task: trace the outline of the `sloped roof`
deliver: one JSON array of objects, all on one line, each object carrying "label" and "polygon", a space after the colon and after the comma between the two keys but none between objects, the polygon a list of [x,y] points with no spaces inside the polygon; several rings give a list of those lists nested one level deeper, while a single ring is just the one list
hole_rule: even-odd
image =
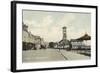
[{"label": "sloped roof", "polygon": [[90,36],[87,34],[83,35],[82,37],[75,39],[78,40],[91,40],[91,36]]},{"label": "sloped roof", "polygon": [[64,44],[69,45],[70,41],[69,43],[69,40],[63,40],[59,41],[60,44]]}]

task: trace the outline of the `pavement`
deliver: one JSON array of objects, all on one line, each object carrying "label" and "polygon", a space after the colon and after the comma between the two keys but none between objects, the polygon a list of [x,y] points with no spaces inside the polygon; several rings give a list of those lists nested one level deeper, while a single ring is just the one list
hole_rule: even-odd
[{"label": "pavement", "polygon": [[84,60],[92,58],[88,56],[87,56],[74,52],[70,51],[60,50],[61,53],[66,57],[67,57],[68,60]]},{"label": "pavement", "polygon": [[58,53],[60,52],[56,49],[43,49],[39,50],[31,50],[23,51],[22,54],[22,62],[36,62],[49,61],[61,61],[64,60],[62,61],[67,60],[60,54],[62,53]]},{"label": "pavement", "polygon": [[22,62],[26,62],[24,63],[31,62],[38,62],[51,61],[60,61],[73,60],[77,60],[90,59],[90,57],[84,55],[78,54],[74,52],[63,50],[54,49],[48,48],[48,49],[34,50],[28,50],[22,51]]}]

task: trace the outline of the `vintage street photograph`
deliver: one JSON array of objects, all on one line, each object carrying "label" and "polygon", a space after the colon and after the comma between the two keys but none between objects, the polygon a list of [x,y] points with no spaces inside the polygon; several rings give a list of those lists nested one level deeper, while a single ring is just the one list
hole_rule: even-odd
[{"label": "vintage street photograph", "polygon": [[66,12],[60,11],[52,11],[34,10],[22,10],[22,45],[22,62],[25,63],[43,62],[63,61],[68,61],[83,60],[87,60],[91,59],[91,13],[85,12],[70,12],[64,11]]}]

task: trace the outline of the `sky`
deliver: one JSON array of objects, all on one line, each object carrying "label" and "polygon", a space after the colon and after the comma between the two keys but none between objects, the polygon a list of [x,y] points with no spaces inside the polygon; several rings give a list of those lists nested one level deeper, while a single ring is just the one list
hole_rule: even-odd
[{"label": "sky", "polygon": [[63,36],[62,31],[62,27],[65,27],[63,26],[67,27],[67,33],[66,31],[67,37],[68,40],[73,39],[74,39],[78,38],[82,36],[86,33],[90,35],[91,35],[91,14],[89,13],[83,13],[67,12],[62,12],[46,11],[41,11],[27,10],[23,10],[23,19],[24,25],[25,23],[28,27],[28,31],[32,33],[34,35],[40,36],[42,38],[46,41],[49,42],[54,41],[52,42],[57,42],[61,40]]}]

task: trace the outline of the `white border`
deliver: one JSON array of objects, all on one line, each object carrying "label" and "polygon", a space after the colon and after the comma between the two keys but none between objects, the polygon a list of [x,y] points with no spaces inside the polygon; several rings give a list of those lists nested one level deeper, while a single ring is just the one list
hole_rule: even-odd
[{"label": "white border", "polygon": [[[32,69],[45,68],[60,67],[65,67],[78,66],[93,65],[95,65],[96,62],[95,61],[96,51],[95,48],[96,50],[95,46],[96,48],[95,42],[96,44],[95,40],[96,42],[95,37],[96,39],[95,35],[96,31],[95,30],[96,26],[95,15],[96,15],[95,11],[96,13],[95,9],[91,8],[87,8],[75,7],[69,7],[65,6],[67,7],[52,6],[36,5],[21,4],[17,4],[17,25],[16,23],[17,27],[17,32],[16,30],[17,38],[17,48],[16,46],[17,50],[16,49],[17,57],[16,55],[17,59],[16,57],[17,61],[17,70],[24,69]],[[78,12],[82,12],[91,13],[91,36],[92,34],[91,43],[92,41],[91,45],[92,49],[91,47],[91,59],[89,60],[84,60],[78,61],[80,60],[76,61],[64,61],[54,62],[50,62],[34,63],[22,63],[22,40],[21,42],[22,38],[22,9],[35,10],[39,10],[54,11],[63,11]]]}]

